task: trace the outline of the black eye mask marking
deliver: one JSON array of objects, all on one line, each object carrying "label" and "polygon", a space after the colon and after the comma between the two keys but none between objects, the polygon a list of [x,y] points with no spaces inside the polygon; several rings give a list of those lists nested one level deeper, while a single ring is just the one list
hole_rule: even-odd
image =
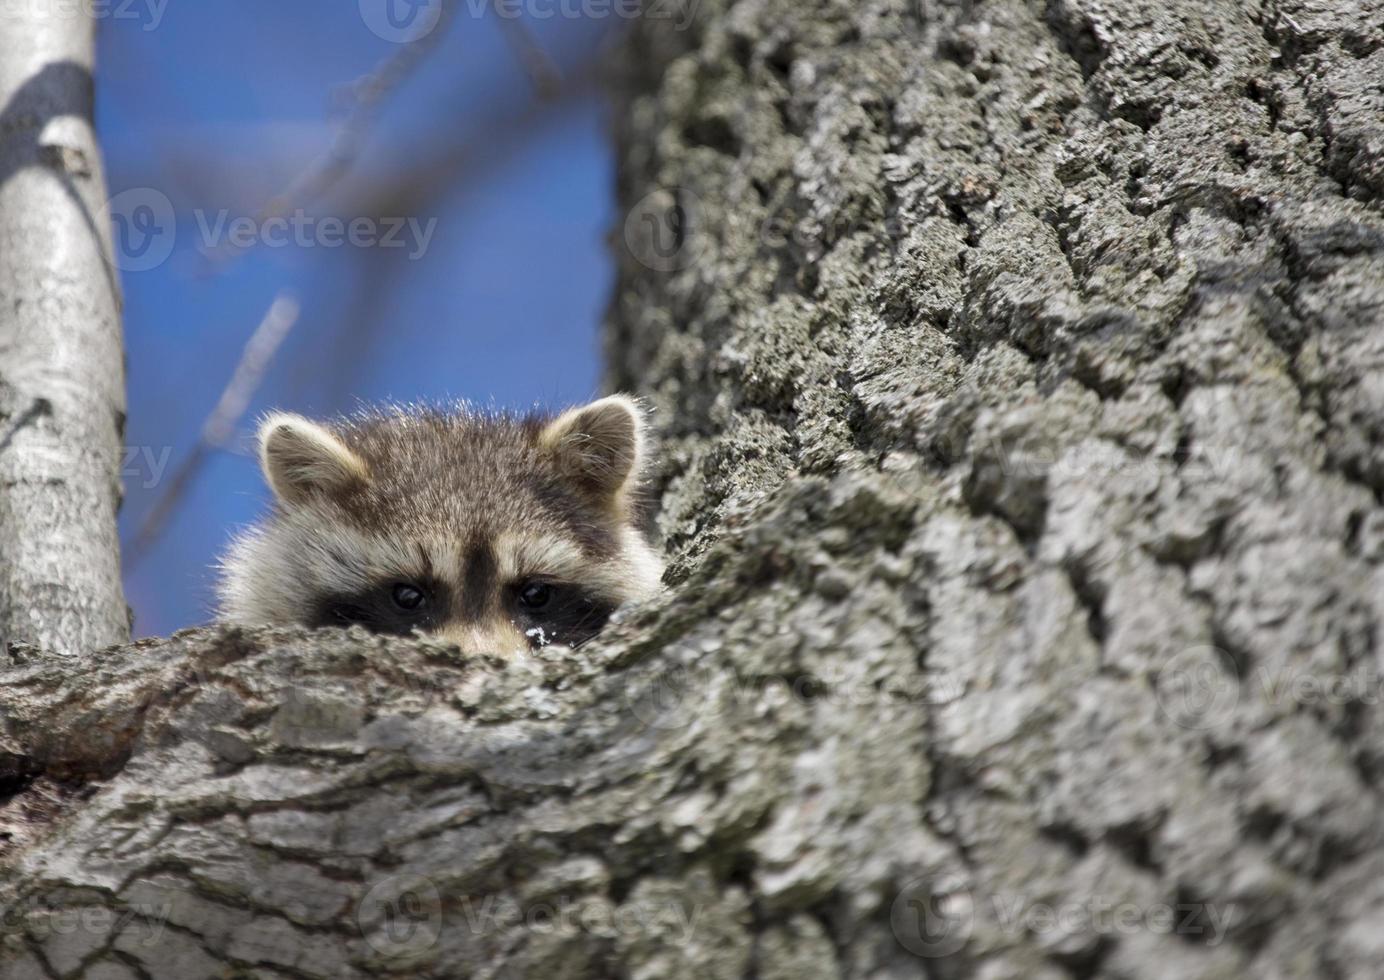
[{"label": "black eye mask marking", "polygon": [[[474,622],[474,612],[485,609],[490,601],[483,594],[462,602],[445,583],[433,578],[402,578],[382,580],[361,593],[324,595],[316,600],[308,624],[313,627],[348,627],[356,624],[374,633],[405,636],[417,631],[434,633],[454,621]],[[525,636],[531,648],[536,649],[553,644],[576,647],[600,633],[617,605],[594,596],[575,585],[535,577],[504,588],[502,597],[506,615]]]},{"label": "black eye mask marking", "polygon": [[[555,643],[575,647],[587,641],[600,632],[615,609],[615,605],[592,596],[577,586],[538,579],[518,583],[510,588],[509,606],[513,620],[535,649]],[[531,601],[537,591],[540,586],[544,600],[540,605]]]},{"label": "black eye mask marking", "polygon": [[318,627],[359,625],[372,632],[404,636],[417,629],[426,632],[433,631],[445,623],[449,615],[451,596],[443,584],[431,578],[415,579],[402,578],[379,582],[367,591],[351,595],[339,594],[322,596],[315,603],[308,625]]}]

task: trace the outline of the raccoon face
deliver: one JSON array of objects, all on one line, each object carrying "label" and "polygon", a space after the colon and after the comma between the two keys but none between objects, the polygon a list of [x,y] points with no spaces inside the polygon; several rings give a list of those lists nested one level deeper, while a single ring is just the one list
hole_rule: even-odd
[{"label": "raccoon face", "polygon": [[596,635],[619,604],[656,592],[662,564],[637,527],[635,496],[645,455],[644,425],[636,403],[616,395],[548,420],[396,409],[326,426],[292,415],[272,415],[261,428],[261,464],[276,501],[273,517],[235,542],[223,565],[222,618],[232,622],[364,627],[376,632],[405,635],[418,630],[451,640],[469,652],[504,653],[556,643],[574,646]]}]

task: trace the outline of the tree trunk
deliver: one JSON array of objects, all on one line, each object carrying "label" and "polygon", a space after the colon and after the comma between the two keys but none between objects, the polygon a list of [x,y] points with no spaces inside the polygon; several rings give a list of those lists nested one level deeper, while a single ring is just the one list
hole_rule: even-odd
[{"label": "tree trunk", "polygon": [[68,660],[30,655],[0,678],[11,798],[0,816],[12,841],[0,887],[5,977],[1062,978],[1376,977],[1384,954],[1384,718],[1380,704],[1384,609],[1384,115],[1384,8],[1378,0],[992,0],[704,0],[689,30],[647,12],[630,41],[619,139],[629,247],[609,336],[614,382],[649,393],[668,436],[660,524],[672,556],[670,595],[573,654],[549,649],[520,664],[466,660],[438,646],[339,633],[209,631]]},{"label": "tree trunk", "polygon": [[129,622],[121,588],[116,529],[124,416],[124,398],[119,291],[111,257],[104,178],[93,126],[94,19],[81,13],[82,5],[59,0],[9,4],[0,20],[0,658],[7,638],[17,644],[73,652],[129,641]]}]

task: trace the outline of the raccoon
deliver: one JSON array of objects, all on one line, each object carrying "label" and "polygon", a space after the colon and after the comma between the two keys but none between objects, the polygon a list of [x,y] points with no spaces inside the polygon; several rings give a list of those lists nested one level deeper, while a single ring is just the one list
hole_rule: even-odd
[{"label": "raccoon", "polygon": [[376,410],[325,425],[282,412],[268,417],[259,429],[259,461],[274,498],[272,514],[233,542],[221,563],[220,619],[228,623],[363,627],[374,632],[403,635],[419,631],[453,642],[467,652],[505,655],[554,643],[576,646],[598,633],[619,604],[651,596],[659,589],[663,562],[641,529],[640,482],[648,451],[644,416],[635,400],[617,394],[551,417],[409,407]]}]

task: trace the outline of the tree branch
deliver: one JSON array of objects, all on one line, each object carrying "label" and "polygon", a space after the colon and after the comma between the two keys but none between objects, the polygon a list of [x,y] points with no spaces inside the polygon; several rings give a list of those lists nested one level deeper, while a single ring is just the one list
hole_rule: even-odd
[{"label": "tree branch", "polygon": [[105,182],[92,124],[94,20],[59,10],[57,4],[24,4],[0,17],[0,298],[0,568],[0,640],[73,652],[127,640],[130,626],[120,581],[116,527],[125,403],[118,290],[104,213]]},{"label": "tree branch", "polygon": [[[300,173],[279,193],[267,201],[253,216],[257,226],[274,217],[280,217],[327,194],[353,167],[383,104],[411,77],[440,45],[455,18],[457,0],[443,0],[438,23],[421,37],[401,45],[375,67],[345,89],[344,110],[328,149]],[[235,245],[227,241],[206,252],[206,256],[214,265],[226,262],[239,252]]]},{"label": "tree branch", "polygon": [[163,532],[211,453],[226,446],[234,436],[238,425],[280,346],[298,320],[300,308],[296,299],[286,293],[279,293],[245,346],[240,359],[216,406],[203,424],[198,442],[172,475],[164,492],[150,508],[129,550],[127,563],[132,568],[146,557]]}]

